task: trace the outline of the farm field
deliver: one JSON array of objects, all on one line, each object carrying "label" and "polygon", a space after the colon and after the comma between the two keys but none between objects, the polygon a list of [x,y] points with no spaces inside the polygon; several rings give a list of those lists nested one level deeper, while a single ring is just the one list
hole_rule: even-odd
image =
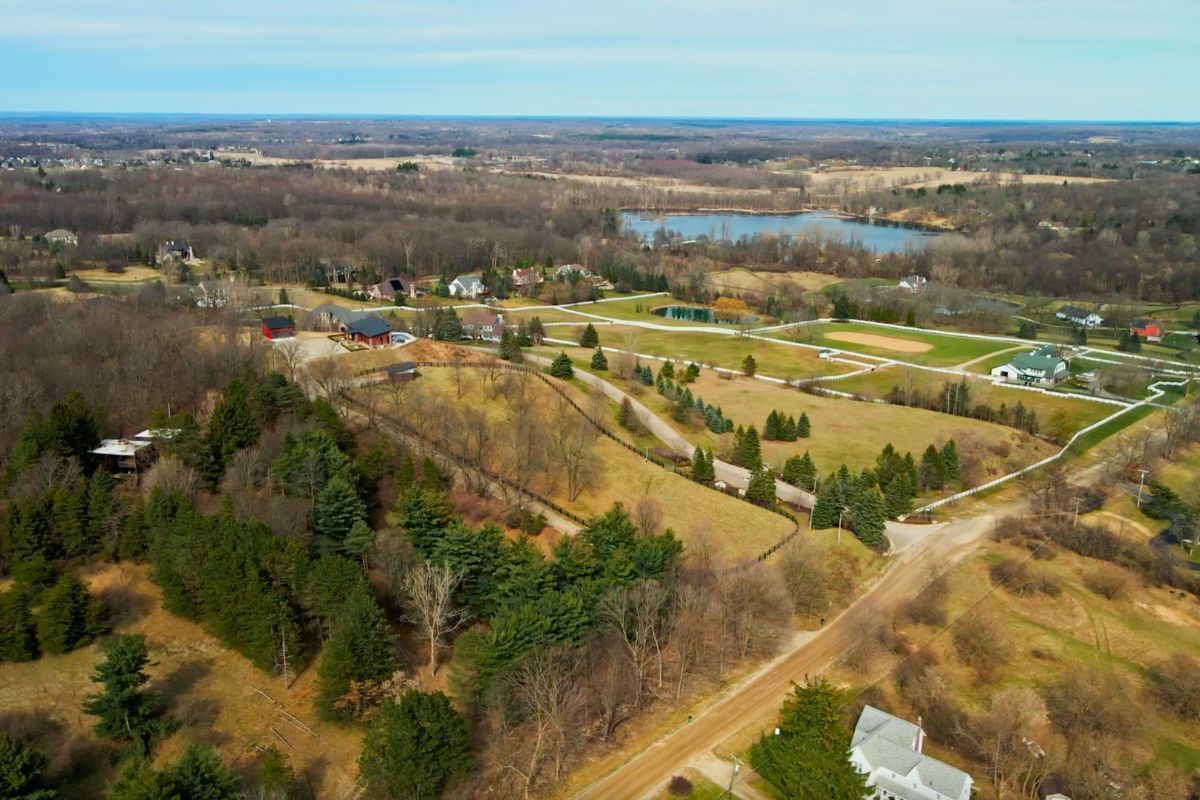
[{"label": "farm field", "polygon": [[726,294],[732,292],[748,292],[765,294],[783,289],[790,289],[797,292],[819,291],[829,286],[836,285],[842,282],[838,277],[823,273],[807,271],[777,272],[738,267],[709,273],[709,282],[712,288]]},{"label": "farm field", "polygon": [[765,334],[769,338],[804,342],[884,358],[893,358],[930,366],[952,366],[1011,347],[1012,343],[962,337],[916,329],[897,329],[850,322],[852,323],[817,323],[787,330],[775,331]]},{"label": "farm field", "polygon": [[[535,484],[533,488],[569,510],[586,518],[606,512],[617,501],[630,507],[642,496],[656,497],[662,505],[665,526],[673,528],[686,546],[695,544],[699,538],[709,539],[719,553],[732,560],[753,556],[767,549],[794,529],[794,525],[784,517],[704,487],[664,469],[603,436],[598,436],[594,453],[598,466],[595,477],[574,500],[569,499],[565,478]],[[462,401],[457,400],[453,369],[426,369],[412,386],[414,391],[424,393],[428,406],[471,405],[482,410],[498,424],[511,414],[503,400],[479,400],[491,394],[480,383],[482,372],[465,372],[463,380],[468,388]],[[557,400],[553,392],[539,380],[530,380],[521,408],[550,408]],[[585,407],[589,399],[576,386],[577,401]],[[609,408],[613,418],[612,430],[617,430],[615,408]]]},{"label": "farm field", "polygon": [[[116,609],[115,632],[144,634],[150,652],[150,688],[165,695],[168,716],[180,721],[182,727],[157,747],[156,757],[164,762],[176,759],[188,741],[216,745],[225,761],[240,771],[248,771],[256,761],[255,746],[282,746],[271,730],[276,729],[289,743],[288,755],[298,772],[307,771],[320,797],[341,797],[355,790],[361,733],[353,727],[322,722],[313,711],[316,667],[306,667],[289,689],[239,655],[227,649],[195,623],[162,610],[158,589],[150,582],[145,567],[124,563],[98,565],[81,576],[92,592]],[[94,644],[64,655],[46,656],[30,662],[0,664],[0,708],[9,720],[26,719],[32,729],[42,731],[34,741],[51,757],[50,775],[61,776],[67,797],[90,798],[101,796],[104,785],[115,776],[108,757],[111,750],[92,736],[93,718],[82,713],[80,704],[96,688],[89,678],[100,659],[99,646]],[[306,734],[283,718],[285,710],[311,728],[317,735]],[[256,687],[266,692],[276,703],[253,691]]]},{"label": "farm field", "polygon": [[1032,174],[944,169],[931,167],[866,167],[822,170],[806,170],[813,180],[812,192],[858,192],[896,187],[915,188],[934,188],[942,184],[967,184],[978,183],[1006,185],[1015,183],[1060,185],[1064,183],[1079,184],[1108,182],[1112,179],[1081,177],[1069,177],[1045,174]]}]

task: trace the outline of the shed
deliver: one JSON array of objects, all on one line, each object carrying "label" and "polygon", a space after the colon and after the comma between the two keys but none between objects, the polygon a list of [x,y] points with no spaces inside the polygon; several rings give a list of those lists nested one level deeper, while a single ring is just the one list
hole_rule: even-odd
[{"label": "shed", "polygon": [[270,340],[274,340],[293,337],[295,334],[293,321],[289,318],[280,316],[263,317],[261,321],[263,336]]},{"label": "shed", "polygon": [[405,382],[413,380],[419,376],[414,362],[403,362],[395,364],[389,365],[383,368],[389,382]]}]

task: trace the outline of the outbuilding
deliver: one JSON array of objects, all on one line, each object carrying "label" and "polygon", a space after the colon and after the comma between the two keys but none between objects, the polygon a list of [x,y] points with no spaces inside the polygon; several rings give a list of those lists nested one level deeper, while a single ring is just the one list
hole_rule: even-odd
[{"label": "outbuilding", "polygon": [[266,317],[261,320],[263,336],[267,339],[274,340],[294,337],[295,334],[294,325],[291,319],[287,317],[277,316]]},{"label": "outbuilding", "polygon": [[346,334],[353,342],[365,345],[372,348],[387,346],[391,343],[391,328],[383,318],[371,316],[357,320],[346,326]]}]

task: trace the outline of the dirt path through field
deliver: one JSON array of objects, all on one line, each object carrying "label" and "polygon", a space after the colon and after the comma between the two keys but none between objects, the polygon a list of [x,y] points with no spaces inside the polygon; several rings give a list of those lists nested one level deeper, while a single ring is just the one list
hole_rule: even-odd
[{"label": "dirt path through field", "polygon": [[833,332],[824,334],[826,339],[863,345],[897,352],[910,353],[920,353],[930,351],[933,347],[931,343],[886,336],[877,334],[850,332]]},{"label": "dirt path through field", "polygon": [[961,370],[965,370],[974,365],[992,358],[997,355],[1028,349],[1027,345],[1015,345],[1006,349],[1000,350],[982,355],[959,364],[951,369]]}]

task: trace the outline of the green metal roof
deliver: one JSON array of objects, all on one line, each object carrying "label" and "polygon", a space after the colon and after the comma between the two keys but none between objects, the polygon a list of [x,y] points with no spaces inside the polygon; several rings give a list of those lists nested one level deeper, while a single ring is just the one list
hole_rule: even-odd
[{"label": "green metal roof", "polygon": [[1043,345],[1034,351],[1020,353],[1013,357],[1010,363],[1015,367],[1024,371],[1041,371],[1046,374],[1052,374],[1059,363],[1063,361],[1056,348],[1048,345]]}]

